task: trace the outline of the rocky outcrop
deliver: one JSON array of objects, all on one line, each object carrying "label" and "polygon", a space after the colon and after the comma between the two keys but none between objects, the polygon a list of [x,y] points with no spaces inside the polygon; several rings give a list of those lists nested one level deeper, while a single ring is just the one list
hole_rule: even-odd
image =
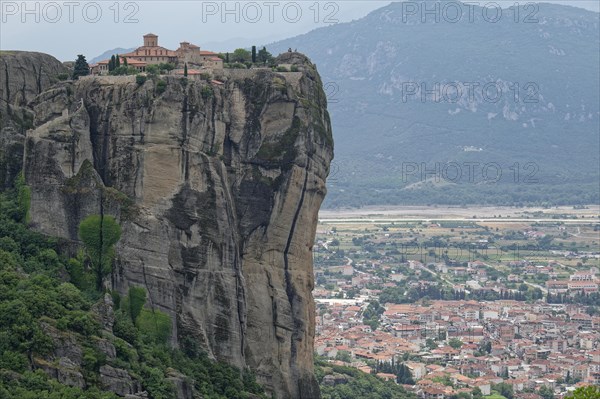
[{"label": "rocky outcrop", "polygon": [[137,381],[133,380],[126,370],[115,368],[109,365],[104,365],[100,367],[100,382],[103,388],[120,396],[130,395],[140,391],[141,387]]},{"label": "rocky outcrop", "polygon": [[172,369],[168,371],[167,380],[172,383],[175,388],[176,395],[178,399],[195,399],[195,391],[192,383],[190,383],[189,378],[183,374],[175,370]]},{"label": "rocky outcrop", "polygon": [[60,74],[68,72],[67,68],[57,59],[47,54],[34,52],[16,51],[0,51],[0,76],[2,83],[0,86],[0,97],[4,105],[8,104],[22,107],[38,95],[56,83]]},{"label": "rocky outcrop", "polygon": [[[332,133],[321,82],[314,66],[300,53],[286,53],[277,61],[293,65],[298,72],[276,73],[268,69],[246,70],[225,70],[206,80],[162,77],[139,84],[129,77],[83,78],[76,82],[63,82],[40,94],[31,104],[35,128],[26,135],[24,173],[31,190],[31,222],[40,232],[76,241],[79,222],[91,213],[116,216],[123,230],[111,279],[105,283],[125,295],[131,286],[143,286],[148,293],[147,304],[172,316],[172,346],[200,345],[210,356],[241,368],[253,368],[260,382],[279,398],[319,398],[319,390],[313,372],[314,305],[311,292],[313,288],[312,249],[319,207],[326,193],[325,183],[333,153]],[[181,396],[189,394],[186,379],[172,375]],[[110,385],[114,370],[105,370],[106,385]],[[102,325],[110,329],[110,315],[106,312]],[[120,394],[125,394],[130,385],[120,386]]]},{"label": "rocky outcrop", "polygon": [[40,53],[16,51],[0,51],[0,189],[4,188],[9,186],[22,167],[23,144],[26,130],[33,127],[33,114],[27,106],[28,102],[57,82],[59,74],[68,72],[60,61],[49,55]]},{"label": "rocky outcrop", "polygon": [[80,364],[74,363],[70,358],[63,357],[54,362],[48,362],[43,359],[37,358],[33,358],[33,366],[44,371],[48,376],[55,379],[62,384],[80,388],[86,388],[86,383],[84,377],[80,369]]}]

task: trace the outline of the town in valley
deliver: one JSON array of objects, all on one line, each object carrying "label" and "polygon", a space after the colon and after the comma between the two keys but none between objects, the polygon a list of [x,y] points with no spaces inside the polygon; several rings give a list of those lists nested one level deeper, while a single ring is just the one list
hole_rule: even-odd
[{"label": "town in valley", "polygon": [[[581,206],[551,209],[501,208],[404,209],[399,212],[359,211],[321,212],[314,249],[315,300],[317,305],[315,351],[322,358],[331,363],[353,367],[403,385],[406,390],[426,399],[494,397],[533,399],[560,397],[582,385],[600,384],[600,296],[598,292],[600,263],[600,227],[597,208]],[[325,384],[344,384],[344,379],[329,375]]]}]

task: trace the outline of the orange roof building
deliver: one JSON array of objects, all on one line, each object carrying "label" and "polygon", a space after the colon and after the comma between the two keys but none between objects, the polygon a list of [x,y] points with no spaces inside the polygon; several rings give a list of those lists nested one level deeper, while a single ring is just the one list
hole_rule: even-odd
[{"label": "orange roof building", "polygon": [[[119,55],[121,60],[120,64],[124,66],[124,60],[127,59],[127,65],[132,66],[143,73],[148,65],[167,63],[178,65],[181,70],[186,63],[197,67],[213,69],[223,69],[223,60],[219,58],[217,53],[211,51],[201,50],[199,46],[186,42],[181,42],[180,47],[176,50],[171,50],[158,45],[158,36],[152,33],[149,33],[143,36],[143,46],[139,47],[133,51],[128,53]],[[98,62],[91,66],[92,74],[106,74],[110,71],[108,69],[109,59]],[[196,68],[192,74],[201,74]]]}]

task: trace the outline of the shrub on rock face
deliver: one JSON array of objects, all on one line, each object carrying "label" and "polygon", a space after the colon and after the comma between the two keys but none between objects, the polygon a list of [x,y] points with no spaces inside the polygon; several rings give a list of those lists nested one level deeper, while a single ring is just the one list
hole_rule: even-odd
[{"label": "shrub on rock face", "polygon": [[171,333],[171,319],[166,313],[153,309],[142,309],[136,320],[136,324],[141,333],[151,341],[157,343],[166,343]]},{"label": "shrub on rock face", "polygon": [[96,273],[96,285],[100,291],[102,284],[102,279],[112,271],[112,263],[114,256],[114,244],[120,239],[121,233],[121,228],[112,216],[91,215],[82,221],[79,227],[79,235],[85,246],[93,268]]},{"label": "shrub on rock face", "polygon": [[166,89],[166,81],[162,80],[159,80],[156,85],[156,90],[157,94],[162,94]]},{"label": "shrub on rock face", "polygon": [[212,87],[208,86],[204,86],[201,91],[201,94],[202,98],[207,99],[213,96],[213,91]]},{"label": "shrub on rock face", "polygon": [[163,344],[167,342],[171,332],[171,319],[169,315],[156,309],[150,309],[144,308],[146,301],[146,290],[142,287],[138,287],[132,286],[121,302],[120,309],[116,312],[114,334],[131,343],[137,342],[137,330],[141,334],[141,338],[148,343],[152,343]]}]

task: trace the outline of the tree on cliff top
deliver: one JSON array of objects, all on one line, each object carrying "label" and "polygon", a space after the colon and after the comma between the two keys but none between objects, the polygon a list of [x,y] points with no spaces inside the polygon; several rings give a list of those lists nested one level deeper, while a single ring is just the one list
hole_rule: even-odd
[{"label": "tree on cliff top", "polygon": [[251,58],[251,53],[246,50],[242,48],[239,48],[234,51],[233,56],[233,61],[235,62],[239,62],[241,63],[249,61]]},{"label": "tree on cliff top", "polygon": [[81,76],[86,76],[90,74],[89,66],[86,60],[85,56],[81,54],[77,56],[77,60],[75,62],[73,75],[73,79],[77,79]]},{"label": "tree on cliff top", "polygon": [[265,65],[271,62],[273,58],[270,52],[268,51],[267,51],[266,47],[264,47],[258,52],[257,57],[258,61],[261,62]]}]

